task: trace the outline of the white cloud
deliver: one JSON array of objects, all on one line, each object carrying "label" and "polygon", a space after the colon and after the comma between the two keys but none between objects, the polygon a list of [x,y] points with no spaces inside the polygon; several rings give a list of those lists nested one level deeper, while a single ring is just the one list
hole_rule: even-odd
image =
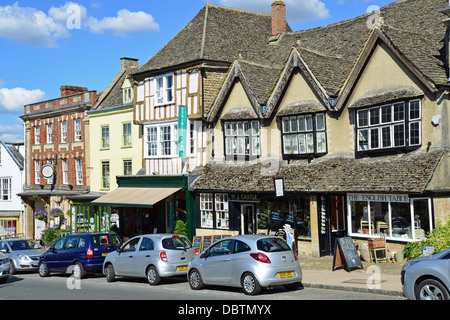
[{"label": "white cloud", "polygon": [[39,89],[33,90],[29,90],[22,88],[18,87],[18,88],[9,89],[5,88],[0,88],[0,111],[12,113],[17,113],[15,112],[23,113],[23,107],[28,104],[43,100],[46,96],[45,92]]},{"label": "white cloud", "polygon": [[21,7],[16,3],[11,6],[0,6],[0,37],[4,37],[9,39],[27,43],[38,46],[52,47],[56,47],[57,40],[64,38],[68,38],[70,35],[66,27],[61,25],[41,11],[30,7]]},{"label": "white cloud", "polygon": [[83,6],[73,2],[67,2],[59,7],[51,7],[47,14],[40,10],[30,7],[21,7],[16,3],[11,6],[0,6],[0,36],[5,38],[37,46],[41,46],[53,48],[57,47],[58,40],[71,37],[70,31],[74,29],[83,29],[93,33],[102,33],[107,30],[112,30],[115,35],[124,35],[135,32],[155,32],[159,31],[159,26],[151,15],[142,11],[133,12],[123,9],[118,12],[116,17],[105,17],[100,20],[94,17],[88,16],[87,9]]},{"label": "white cloud", "polygon": [[102,33],[108,30],[112,30],[114,34],[123,36],[129,33],[138,32],[155,32],[159,31],[159,25],[151,15],[142,11],[136,12],[131,12],[125,9],[123,9],[117,12],[117,17],[107,17],[100,20],[90,17],[87,22],[89,30],[94,33]]},{"label": "white cloud", "polygon": [[[329,11],[326,7],[324,3],[318,0],[283,0],[286,4],[286,11],[288,23],[300,24],[319,19],[325,19],[330,17]],[[226,6],[235,7],[249,10],[263,12],[271,12],[271,4],[275,1],[271,0],[218,0],[219,3]]]}]

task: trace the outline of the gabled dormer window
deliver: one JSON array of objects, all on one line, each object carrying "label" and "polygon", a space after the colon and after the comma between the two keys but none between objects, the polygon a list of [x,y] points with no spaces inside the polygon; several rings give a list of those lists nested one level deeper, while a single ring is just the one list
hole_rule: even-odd
[{"label": "gabled dormer window", "polygon": [[224,121],[225,151],[225,156],[227,160],[231,160],[242,157],[242,160],[246,159],[259,157],[261,153],[260,138],[260,123],[256,120],[251,121]]},{"label": "gabled dormer window", "polygon": [[355,121],[357,139],[356,144],[356,152],[365,152],[421,146],[421,101],[416,99],[396,102],[357,110],[356,113],[356,123]]},{"label": "gabled dormer window", "polygon": [[282,131],[283,153],[284,156],[295,156],[316,155],[327,154],[327,145],[326,126],[325,113],[318,113],[316,114],[306,114],[282,117]]},{"label": "gabled dormer window", "polygon": [[131,103],[133,100],[133,90],[131,82],[130,83],[129,79],[125,79],[123,83],[121,89],[122,87],[123,102],[124,104]]}]

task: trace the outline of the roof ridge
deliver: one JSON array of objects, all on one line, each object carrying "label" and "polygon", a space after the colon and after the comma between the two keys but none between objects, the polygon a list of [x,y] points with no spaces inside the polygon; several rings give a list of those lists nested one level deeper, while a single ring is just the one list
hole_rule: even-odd
[{"label": "roof ridge", "polygon": [[244,9],[219,5],[211,3],[206,3],[206,7],[214,7],[222,9],[244,13],[259,15],[263,15],[269,17],[271,17],[271,14],[269,13],[255,11]]}]

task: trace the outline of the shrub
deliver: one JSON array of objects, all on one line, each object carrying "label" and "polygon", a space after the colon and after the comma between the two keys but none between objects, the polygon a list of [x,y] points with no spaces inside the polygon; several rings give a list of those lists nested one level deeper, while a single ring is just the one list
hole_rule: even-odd
[{"label": "shrub", "polygon": [[446,249],[450,248],[450,215],[449,220],[444,224],[440,224],[431,232],[427,234],[428,238],[417,242],[411,242],[406,245],[404,251],[405,256],[409,260],[422,256],[422,246],[430,246],[434,247],[434,253],[440,252]]},{"label": "shrub", "polygon": [[176,234],[188,236],[187,228],[186,227],[185,223],[181,220],[177,220],[176,225],[174,230],[174,234]]},{"label": "shrub", "polygon": [[50,246],[51,245],[57,240],[63,236],[63,234],[62,230],[50,228],[47,228],[42,231],[42,240],[46,246]]}]

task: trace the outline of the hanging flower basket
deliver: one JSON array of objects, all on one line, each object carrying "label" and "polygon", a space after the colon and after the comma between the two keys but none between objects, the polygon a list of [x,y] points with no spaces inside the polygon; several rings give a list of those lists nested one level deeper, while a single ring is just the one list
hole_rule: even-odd
[{"label": "hanging flower basket", "polygon": [[42,221],[46,221],[47,217],[47,212],[43,210],[41,210],[34,213],[34,219],[40,220]]},{"label": "hanging flower basket", "polygon": [[57,217],[63,218],[64,216],[64,215],[63,211],[59,208],[55,208],[50,211],[51,218],[52,217],[54,218]]}]

